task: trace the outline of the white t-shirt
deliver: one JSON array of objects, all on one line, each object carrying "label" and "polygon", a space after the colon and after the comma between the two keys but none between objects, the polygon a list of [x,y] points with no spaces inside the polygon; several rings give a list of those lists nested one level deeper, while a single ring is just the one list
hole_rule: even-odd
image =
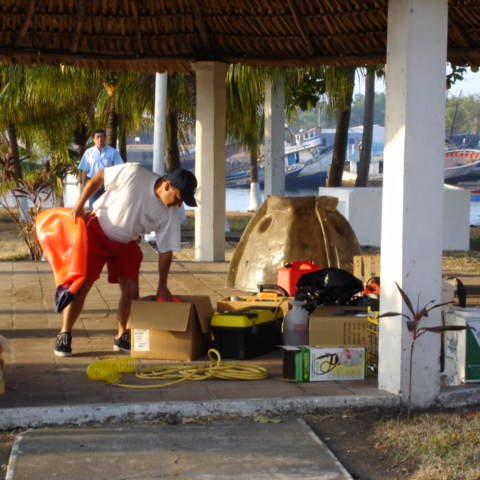
[{"label": "white t-shirt", "polygon": [[180,219],[177,207],[166,207],[155,194],[154,189],[155,183],[161,177],[141,167],[139,163],[127,163],[105,168],[104,173],[104,183],[106,192],[94,203],[93,208],[103,231],[111,240],[126,243],[136,239],[145,233],[156,232],[157,246],[159,252],[176,251],[180,250]]}]

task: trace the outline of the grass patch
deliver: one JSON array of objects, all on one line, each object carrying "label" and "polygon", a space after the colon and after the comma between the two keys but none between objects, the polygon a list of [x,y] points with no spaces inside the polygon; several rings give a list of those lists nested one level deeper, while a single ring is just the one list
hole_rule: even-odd
[{"label": "grass patch", "polygon": [[25,243],[20,236],[19,230],[10,217],[4,210],[0,210],[0,261],[27,260],[30,258],[29,251]]},{"label": "grass patch", "polygon": [[447,412],[419,414],[410,421],[400,420],[391,420],[379,422],[375,425],[374,434],[377,447],[391,454],[398,463],[408,465],[414,472],[410,479],[415,480],[479,480],[480,473],[480,412],[473,411],[460,414],[452,414]]},{"label": "grass patch", "polygon": [[470,250],[476,251],[480,251],[480,227],[470,227]]},{"label": "grass patch", "polygon": [[[471,249],[466,252],[444,252],[443,263],[444,272],[449,274],[472,273],[476,273],[480,272],[480,227],[471,227]],[[28,249],[21,238],[16,226],[6,212],[0,208],[0,261],[27,260],[30,258]],[[250,212],[228,212],[227,216],[230,232],[236,232],[240,235],[244,230],[254,213]],[[182,225],[182,231],[187,232],[192,236],[194,231],[194,212],[189,209],[186,213],[187,221],[185,225]],[[372,255],[379,254],[379,248],[367,247],[363,247],[361,252],[365,255]],[[235,245],[230,242],[226,248],[233,250]]]},{"label": "grass patch", "polygon": [[[226,215],[230,231],[239,232],[239,233],[243,232],[243,231],[254,214],[253,212],[227,212]],[[182,225],[182,229],[186,231],[194,231],[195,224],[194,212],[190,210],[186,212],[186,223]]]}]

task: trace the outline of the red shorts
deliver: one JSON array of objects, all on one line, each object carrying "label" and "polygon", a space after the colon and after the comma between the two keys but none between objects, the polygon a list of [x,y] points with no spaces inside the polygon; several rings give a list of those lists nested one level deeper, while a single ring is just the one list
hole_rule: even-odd
[{"label": "red shorts", "polygon": [[94,214],[90,214],[86,220],[88,239],[87,280],[94,282],[99,278],[105,263],[107,263],[108,273],[108,281],[111,283],[118,283],[119,278],[126,278],[133,279],[138,281],[140,268],[143,257],[141,250],[137,242],[122,243],[113,241],[107,237],[101,228],[97,218]]}]

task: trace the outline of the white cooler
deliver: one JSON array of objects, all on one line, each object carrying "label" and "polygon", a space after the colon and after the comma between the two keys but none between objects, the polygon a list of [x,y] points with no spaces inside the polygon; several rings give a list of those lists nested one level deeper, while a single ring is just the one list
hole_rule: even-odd
[{"label": "white cooler", "polygon": [[444,334],[444,380],[447,385],[457,385],[467,382],[480,382],[480,307],[461,308],[459,307],[450,307],[445,312],[445,325],[451,325],[466,326],[467,330],[455,331],[446,331]]}]

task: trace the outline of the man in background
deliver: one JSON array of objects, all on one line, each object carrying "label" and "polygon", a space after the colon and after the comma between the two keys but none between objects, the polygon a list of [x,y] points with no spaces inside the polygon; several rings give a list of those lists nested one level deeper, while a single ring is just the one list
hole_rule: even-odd
[{"label": "man in background", "polygon": [[[104,168],[124,163],[118,151],[114,148],[106,144],[106,132],[102,129],[96,129],[92,135],[93,141],[95,145],[85,151],[80,161],[79,166],[80,180],[81,190],[83,190],[87,181],[93,177],[95,173],[104,169]],[[104,192],[103,186],[100,190],[90,197],[89,202],[89,207],[91,208],[96,199],[100,197]]]}]

